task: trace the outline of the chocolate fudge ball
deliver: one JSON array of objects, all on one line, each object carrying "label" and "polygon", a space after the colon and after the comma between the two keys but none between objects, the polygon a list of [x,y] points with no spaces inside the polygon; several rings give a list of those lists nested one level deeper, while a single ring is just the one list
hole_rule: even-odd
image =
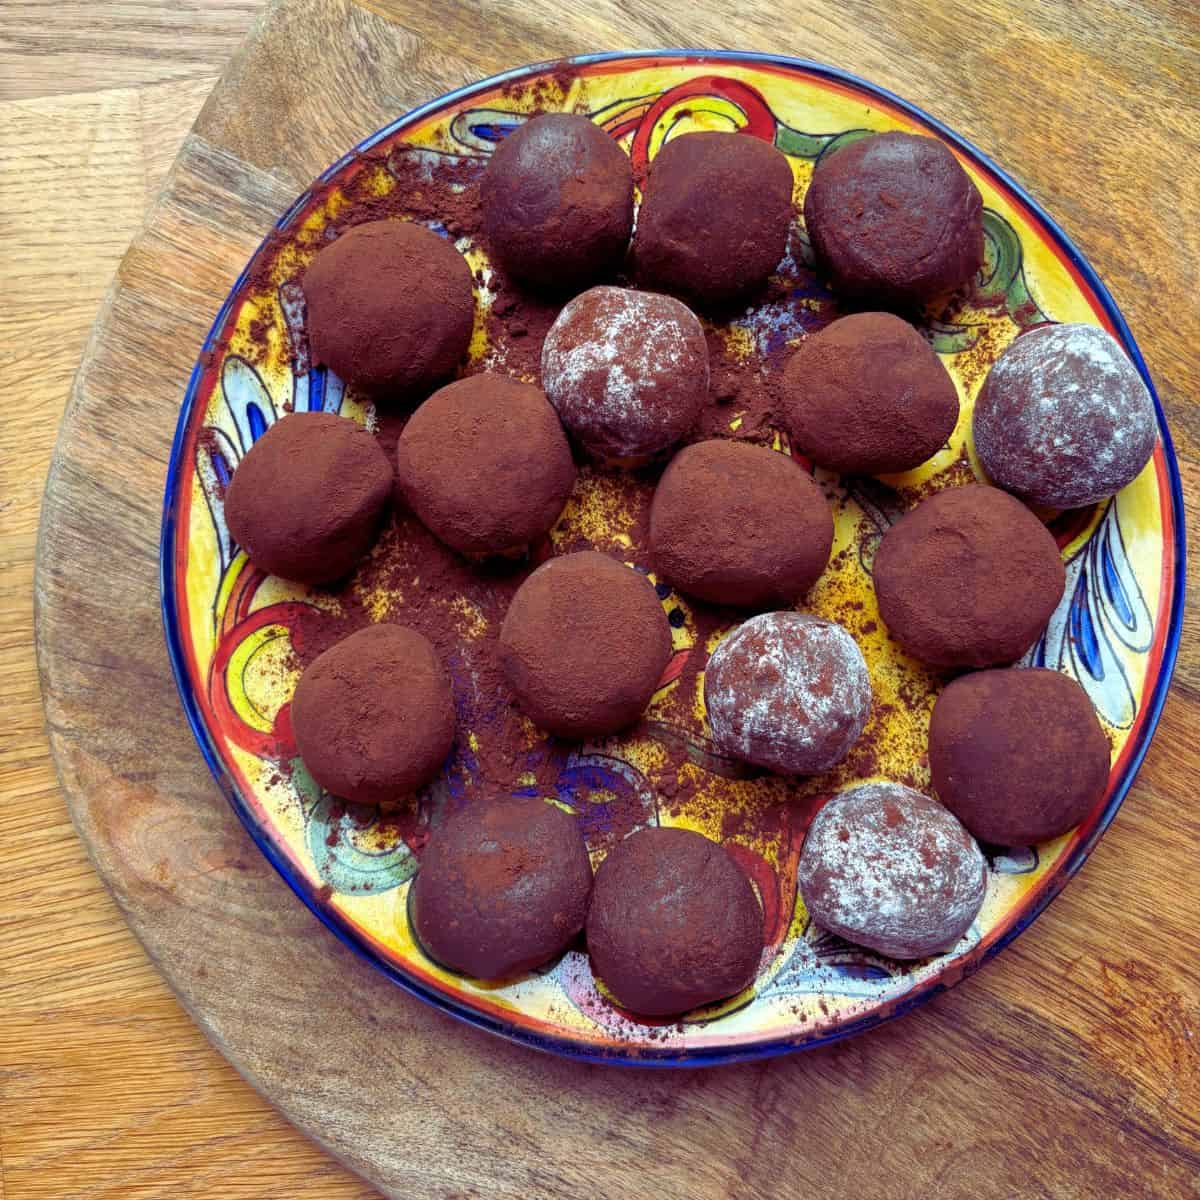
[{"label": "chocolate fudge ball", "polygon": [[951,151],[935,138],[894,131],[871,135],[838,148],[817,162],[804,202],[805,225],[819,264],[840,298],[904,310],[919,307],[969,282],[984,261],[981,194]]},{"label": "chocolate fudge ball", "polygon": [[516,798],[476,803],[453,814],[434,830],[421,857],[419,872],[409,893],[409,915],[413,931],[424,952],[446,968],[481,979],[498,979],[522,973],[547,963],[565,951],[584,926],[593,881],[587,847],[573,816],[539,798]]},{"label": "chocolate fudge ball", "polygon": [[543,387],[569,432],[586,451],[598,459],[632,464],[642,462],[671,446],[692,428],[707,398],[709,375],[707,344],[699,321],[682,303],[668,296],[601,286],[577,296],[563,308],[544,340],[541,362]]},{"label": "chocolate fudge ball", "polygon": [[859,737],[872,709],[872,691],[865,660],[853,637],[840,625],[809,613],[775,612],[752,617],[723,640],[710,657],[704,677],[704,697],[713,740],[721,750],[755,765],[786,774],[814,774],[841,762]]},{"label": "chocolate fudge ball", "polygon": [[951,949],[969,928],[983,904],[987,883],[986,861],[974,840],[949,811],[928,797],[896,783],[867,783],[834,796],[817,814],[808,831],[798,867],[798,886],[812,922],[844,938],[895,959],[916,959]]},{"label": "chocolate fudge ball", "polygon": [[974,407],[974,443],[981,463],[994,483],[1032,504],[1065,509],[1093,504],[1116,493],[1137,478],[1153,453],[1157,432],[1155,406],[1145,383],[1117,341],[1103,329],[1079,323],[1039,327],[1017,337],[993,365]]},{"label": "chocolate fudge ball", "polygon": [[930,725],[929,754],[933,785],[938,797],[978,839],[1004,846],[1026,846],[1057,837],[1078,825],[1104,797],[1109,777],[1110,745],[1085,691],[1076,681],[1056,671],[1041,669],[1000,669],[969,674],[952,681],[937,698]]},{"label": "chocolate fudge ball", "polygon": [[500,659],[504,675],[519,707],[541,728],[564,738],[579,739],[611,735],[635,721],[651,699],[671,655],[670,626],[653,587],[643,575],[605,555],[588,551],[551,559],[532,573],[514,595],[500,632]]},{"label": "chocolate fudge ball", "polygon": [[394,478],[391,465],[372,434],[351,420],[329,413],[286,414],[259,437],[238,465],[225,494],[224,511],[229,533],[259,569],[289,580],[310,584],[331,582],[347,574],[372,547],[392,493]]},{"label": "chocolate fudge ball", "polygon": [[891,314],[871,312],[851,315],[837,320],[804,341],[786,364],[780,384],[792,443],[819,464],[846,474],[873,475],[906,471],[926,461],[946,444],[958,421],[959,401],[955,384],[935,352],[914,327]]},{"label": "chocolate fudge ball", "polygon": [[677,453],[660,479],[650,510],[650,547],[657,575],[679,590],[712,603],[754,608],[790,605],[816,581],[828,563],[834,532],[832,513],[821,489],[791,457],[767,448],[726,440],[712,440],[688,446]]},{"label": "chocolate fudge ball", "polygon": [[438,539],[462,553],[492,554],[521,549],[546,534],[560,515],[577,477],[568,442],[554,409],[539,388],[498,374],[485,373],[454,382],[434,393],[411,417],[397,442],[397,482],[411,508]]},{"label": "chocolate fudge ball", "polygon": [[621,264],[633,224],[633,179],[629,158],[615,141],[586,116],[562,113],[539,115],[508,135],[492,154],[482,180],[480,193],[487,246],[508,273],[537,288],[558,291],[584,286]]},{"label": "chocolate fudge ball", "polygon": [[744,299],[765,282],[785,254],[792,211],[793,176],[787,158],[770,143],[749,135],[719,132],[700,132],[674,137],[661,148],[651,165],[640,208],[634,242],[634,256],[638,281],[643,286],[679,295],[703,309],[720,308]]},{"label": "chocolate fudge ball", "polygon": [[652,827],[633,833],[609,853],[597,872],[586,924],[586,935],[593,971],[622,1006],[642,1016],[672,1016],[735,995],[753,983],[763,948],[763,915],[749,878],[722,845],[684,828]]},{"label": "chocolate fudge ball", "polygon": [[452,374],[468,349],[475,317],[471,269],[450,241],[411,221],[379,220],[354,226],[318,252],[301,280],[307,308],[307,330],[314,363],[330,367],[343,381],[372,394],[393,393],[404,398],[423,391]]},{"label": "chocolate fudge ball", "polygon": [[432,644],[417,631],[393,624],[374,624],[358,631],[321,653],[304,671],[296,687],[291,706],[291,721],[301,759],[316,782],[334,796],[356,803],[376,804],[403,799],[435,776],[451,749],[455,730],[455,712],[450,682]]},{"label": "chocolate fudge ball", "polygon": [[880,615],[894,638],[911,656],[938,667],[981,667],[1011,663],[1027,651],[1041,634],[1065,591],[1065,570],[1054,538],[1036,516],[1007,493],[981,484],[943,490],[921,502],[885,532],[874,559],[873,574]]}]

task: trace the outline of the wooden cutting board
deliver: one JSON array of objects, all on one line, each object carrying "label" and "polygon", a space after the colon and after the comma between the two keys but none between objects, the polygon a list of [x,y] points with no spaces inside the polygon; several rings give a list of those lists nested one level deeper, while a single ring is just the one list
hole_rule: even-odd
[{"label": "wooden cutting board", "polygon": [[1186,12],[1156,14],[1131,3],[1101,19],[1066,3],[970,2],[906,6],[903,23],[859,3],[751,4],[724,11],[679,0],[656,4],[454,5],[418,0],[361,7],[346,0],[303,0],[271,6],[227,69],[183,147],[147,228],[126,254],[86,351],[59,439],[43,509],[37,583],[37,638],[50,738],[72,814],[97,867],[155,962],[213,1043],[289,1119],[390,1196],[507,1197],[964,1196],[1193,1195],[1200,1172],[1200,973],[1193,947],[1200,900],[1196,855],[1200,649],[1186,636],[1175,688],[1137,786],[1090,863],[1036,926],[977,977],[908,1017],[860,1038],[786,1060],[706,1071],[625,1070],[578,1065],[516,1047],[462,1025],[408,997],[324,932],[253,848],[209,776],[179,708],[166,659],[158,611],[157,542],[165,465],[188,373],[215,310],[262,234],[324,165],[395,114],[460,84],[518,63],[590,50],[656,45],[733,46],[815,57],[866,75],[932,111],[1015,172],[1062,222],[1113,288],[1153,369],[1176,436],[1190,510],[1200,492],[1196,324],[1198,144],[1178,87],[1200,71]]}]

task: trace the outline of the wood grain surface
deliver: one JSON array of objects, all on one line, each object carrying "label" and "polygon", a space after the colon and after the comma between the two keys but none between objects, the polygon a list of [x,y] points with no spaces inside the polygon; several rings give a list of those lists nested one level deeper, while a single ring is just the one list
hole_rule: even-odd
[{"label": "wood grain surface", "polygon": [[[164,180],[166,161],[207,83],[204,56],[249,15],[245,5],[117,5],[112,29],[88,5],[7,5],[0,35],[0,272],[0,374],[9,404],[0,432],[4,716],[0,955],[1,1144],[4,1196],[353,1196],[373,1194],[294,1134],[207,1049],[133,947],[72,838],[40,741],[29,655],[30,550],[39,481],[72,365],[110,265],[153,194],[147,225],[119,264],[71,391],[42,512],[36,596],[47,727],[70,812],[132,927],[207,1036],[292,1121],[388,1195],[541,1197],[960,1196],[1200,1195],[1200,974],[1193,949],[1200,889],[1193,863],[1200,827],[1192,800],[1200,694],[1200,646],[1188,628],[1172,697],[1136,788],[1083,872],[1030,931],[979,975],[906,1019],[852,1041],[783,1061],[703,1072],[616,1071],[552,1060],[463,1027],[406,997],[323,932],[253,849],[210,780],[179,711],[161,642],[156,581],[158,518],[166,459],[186,377],[210,317],[264,230],[325,163],[398,112],[475,77],[522,62],[592,49],[689,44],[763,49],[823,59],[866,75],[934,112],[1017,173],[1074,237],[1116,294],[1152,367],[1180,452],[1192,528],[1200,489],[1197,344],[1198,30],[1191,4],[952,3],[699,6],[693,3],[438,4],[297,0],[269,8],[229,64]],[[113,89],[127,52],[132,87]],[[52,65],[56,26],[65,70]]]}]

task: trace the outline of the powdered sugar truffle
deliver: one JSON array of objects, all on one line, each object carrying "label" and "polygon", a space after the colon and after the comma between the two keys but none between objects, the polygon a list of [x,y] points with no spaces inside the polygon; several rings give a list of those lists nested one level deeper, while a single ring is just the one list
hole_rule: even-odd
[{"label": "powdered sugar truffle", "polygon": [[736,629],[714,650],[705,672],[704,695],[713,740],[721,750],[755,765],[785,774],[810,774],[823,771],[842,761],[860,735],[871,711],[872,692],[865,659],[851,635],[837,623],[805,612],[771,612],[751,618]]}]

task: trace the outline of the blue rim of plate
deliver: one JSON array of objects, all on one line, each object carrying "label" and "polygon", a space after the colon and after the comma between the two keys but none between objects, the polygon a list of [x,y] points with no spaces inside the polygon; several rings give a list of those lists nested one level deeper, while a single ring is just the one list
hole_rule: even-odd
[{"label": "blue rim of plate", "polygon": [[[961,135],[900,96],[849,72],[810,60],[761,52],[673,48],[601,52],[521,66],[456,89],[411,110],[369,136],[327,168],[276,221],[230,289],[205,338],[188,383],[168,462],[160,540],[160,607],[171,668],[187,719],[210,772],[257,847],[315,917],[349,948],[412,995],[466,1023],[523,1045],[585,1062],[644,1067],[698,1067],[767,1058],[825,1045],[896,1019],[972,974],[1029,927],[1079,870],[1112,821],[1135,780],[1160,719],[1177,660],[1182,624],[1186,570],[1186,543],[1181,480],[1166,417],[1142,355],[1124,317],[1100,277],[1062,229],[1020,183]],[[425,986],[377,957],[336,914],[320,905],[305,882],[297,877],[251,812],[221,764],[219,754],[196,705],[188,677],[175,616],[174,551],[180,473],[187,430],[201,376],[203,356],[210,352],[254,259],[273,232],[284,225],[313,192],[353,158],[403,126],[417,121],[434,111],[508,83],[558,67],[666,57],[699,64],[750,63],[792,69],[844,84],[896,106],[991,172],[1027,206],[1095,294],[1153,398],[1169,482],[1173,521],[1175,566],[1168,626],[1159,673],[1151,696],[1142,702],[1147,714],[1122,776],[1088,839],[1081,840],[1027,913],[948,984],[939,977],[929,981],[896,1003],[813,1037],[786,1037],[713,1049],[600,1051],[591,1043],[517,1028]]]}]

